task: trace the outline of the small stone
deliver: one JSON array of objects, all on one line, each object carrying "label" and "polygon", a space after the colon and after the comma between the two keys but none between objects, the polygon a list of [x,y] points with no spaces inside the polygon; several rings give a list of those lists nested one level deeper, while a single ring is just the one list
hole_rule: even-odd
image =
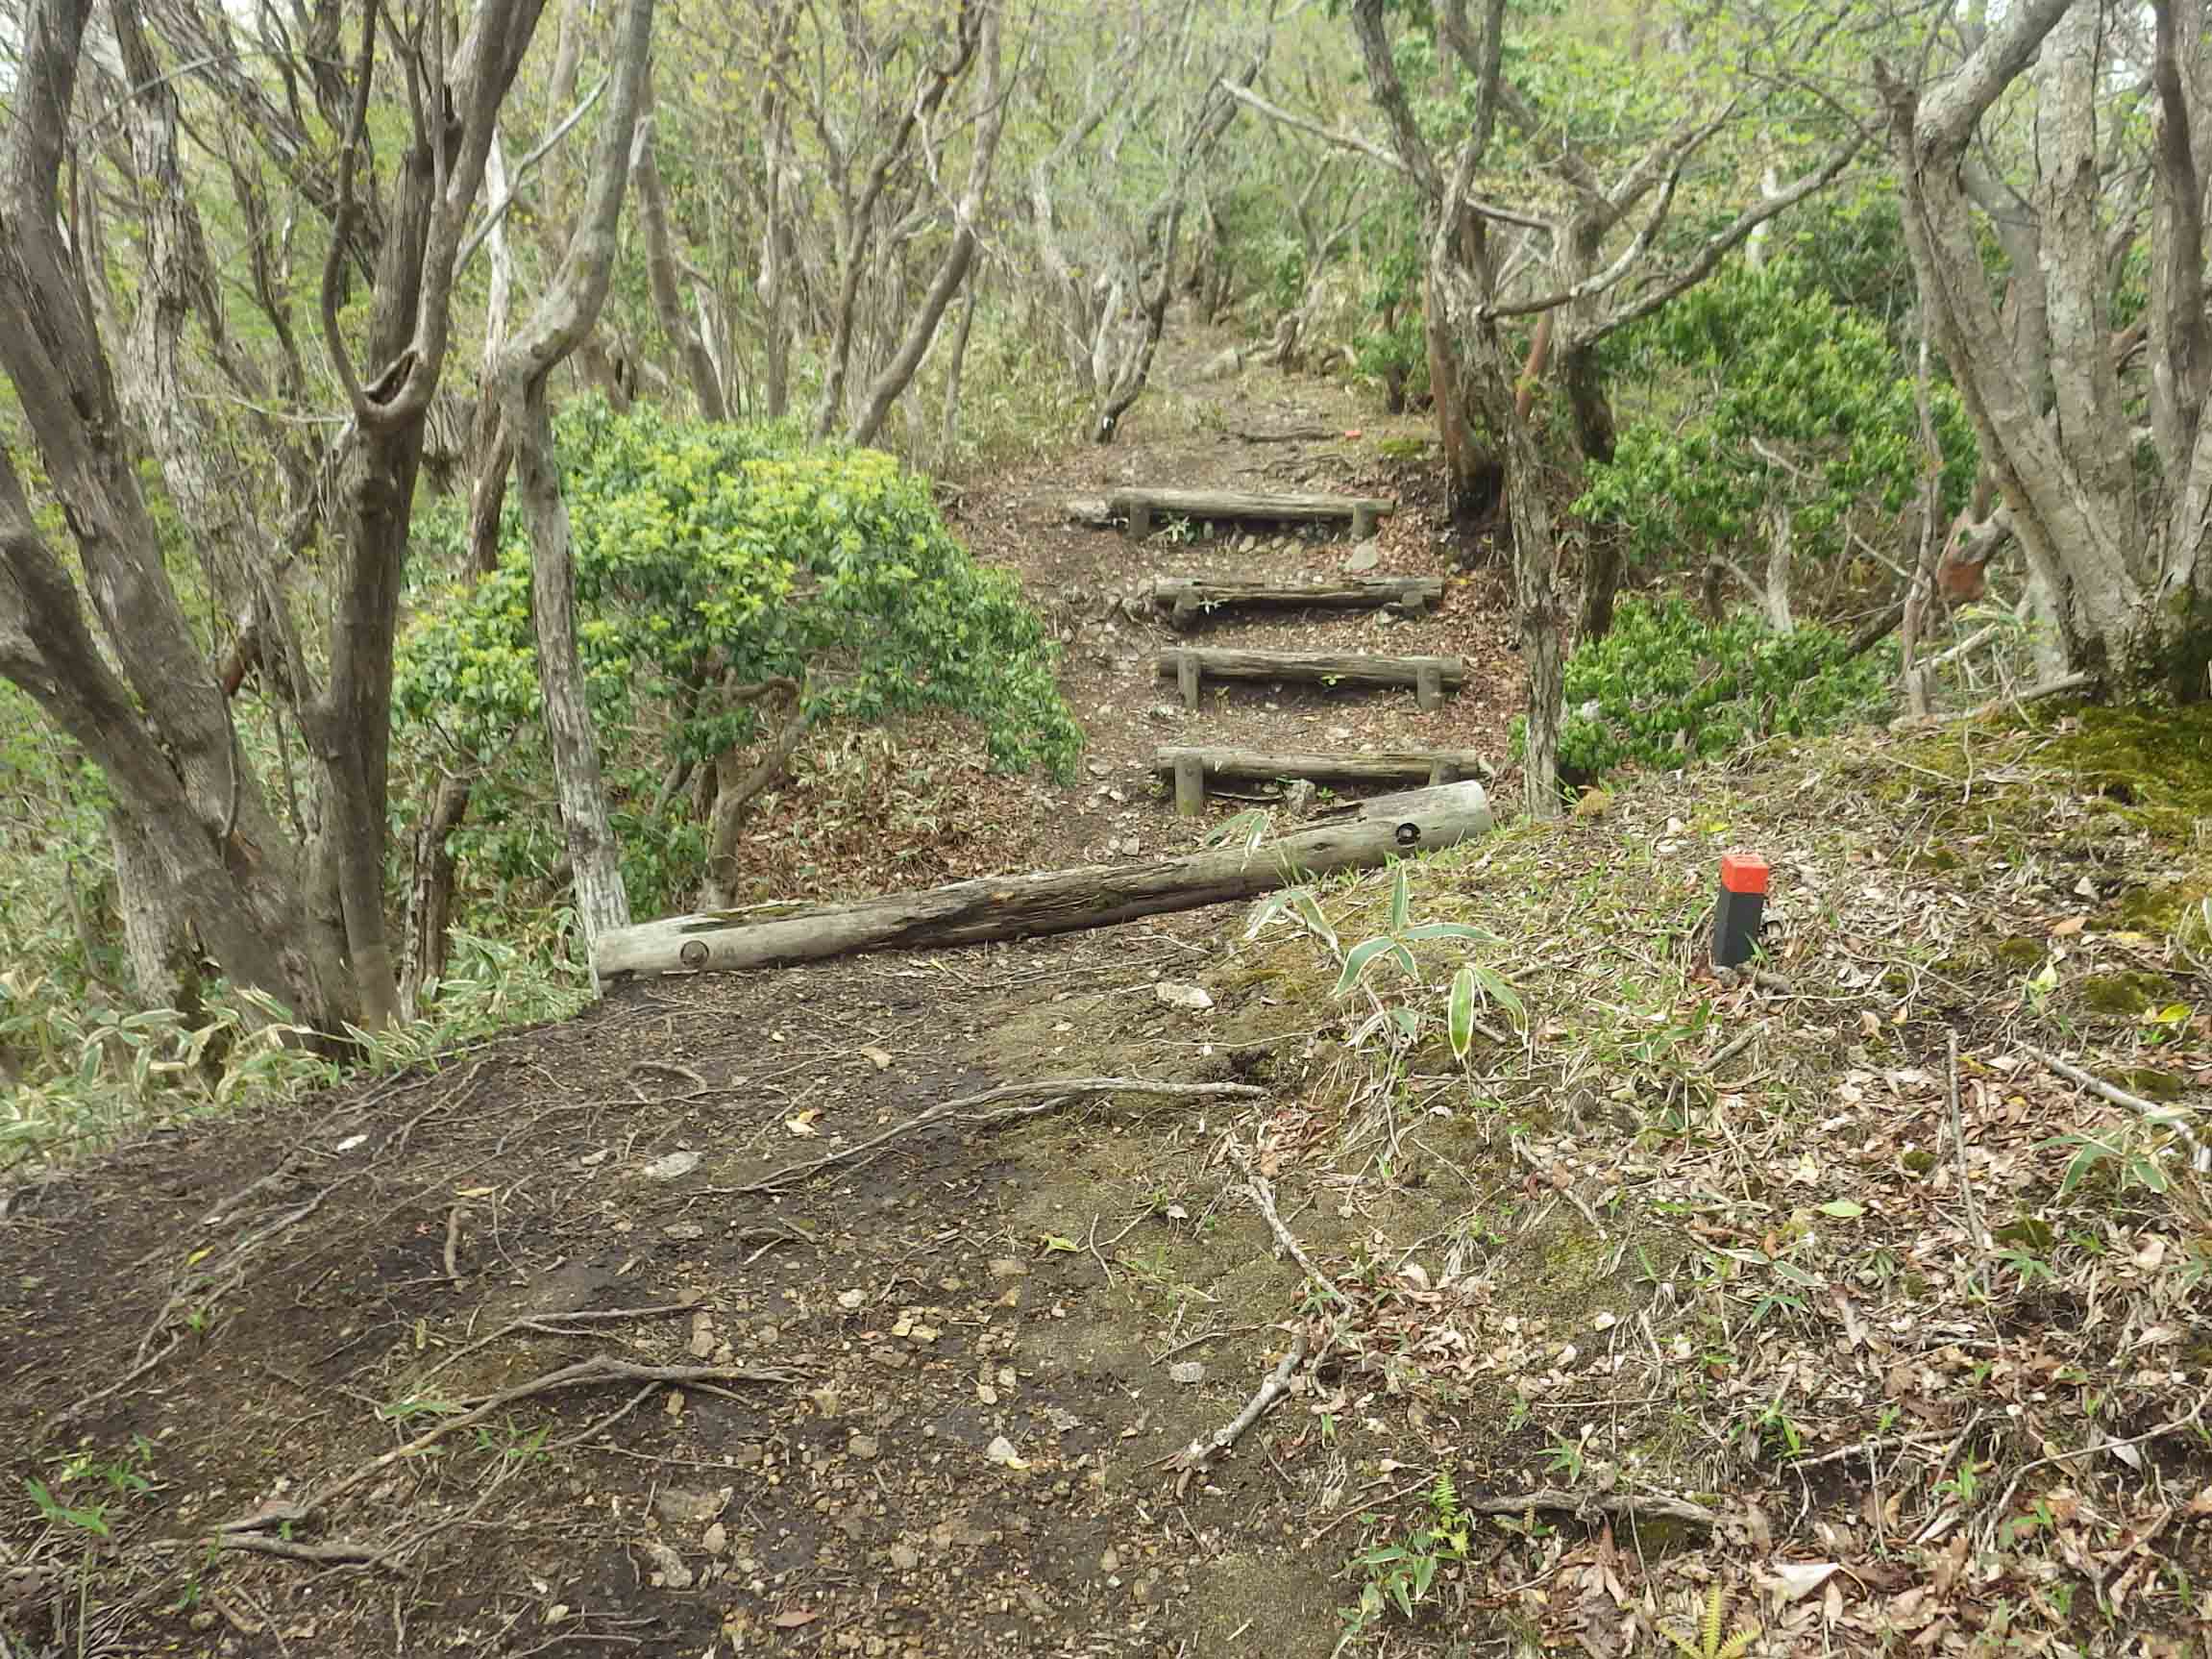
[{"label": "small stone", "polygon": [[918,1568],[922,1559],[919,1551],[903,1542],[890,1547],[889,1559],[895,1570],[908,1572]]},{"label": "small stone", "polygon": [[872,1460],[879,1456],[879,1442],[876,1436],[855,1434],[848,1442],[847,1449],[849,1455],[862,1460]]},{"label": "small stone", "polygon": [[1002,1435],[994,1438],[986,1449],[986,1455],[989,1460],[1003,1467],[1019,1469],[1027,1467],[1009,1439]]},{"label": "small stone", "polygon": [[1120,1566],[1120,1557],[1116,1549],[1109,1548],[1102,1554],[1099,1561],[1099,1569],[1102,1572],[1111,1573],[1118,1572]]},{"label": "small stone", "polygon": [[645,1166],[643,1173],[650,1178],[660,1180],[670,1180],[682,1176],[697,1168],[700,1161],[700,1153],[689,1151],[679,1151],[666,1155]]},{"label": "small stone", "polygon": [[720,1556],[726,1550],[727,1545],[726,1527],[721,1523],[717,1522],[708,1526],[702,1536],[702,1548],[711,1555]]},{"label": "small stone", "polygon": [[1205,1367],[1201,1361],[1186,1361],[1174,1364],[1169,1369],[1169,1378],[1174,1383],[1185,1386],[1195,1386],[1204,1380]]},{"label": "small stone", "polygon": [[1029,1271],[1028,1264],[1020,1258],[994,1258],[988,1264],[988,1272],[993,1278],[999,1279],[1025,1277]]},{"label": "small stone", "polygon": [[681,1590],[691,1588],[696,1576],[676,1550],[664,1542],[652,1541],[644,1545],[643,1549],[656,1570],[657,1581],[671,1589]]},{"label": "small stone", "polygon": [[662,1230],[668,1238],[682,1241],[699,1240],[704,1236],[705,1229],[701,1225],[690,1223],[677,1223],[666,1226]]},{"label": "small stone", "polygon": [[1192,983],[1163,980],[1156,983],[1153,988],[1157,1001],[1166,1005],[1195,1011],[1208,1011],[1214,1006],[1213,998],[1201,987]]},{"label": "small stone", "polygon": [[848,1311],[861,1307],[867,1300],[866,1291],[856,1288],[841,1292],[837,1299],[838,1304]]},{"label": "small stone", "polygon": [[1379,564],[1381,556],[1379,542],[1373,538],[1359,544],[1346,558],[1345,565],[1346,569],[1353,572],[1365,572],[1374,570]]}]

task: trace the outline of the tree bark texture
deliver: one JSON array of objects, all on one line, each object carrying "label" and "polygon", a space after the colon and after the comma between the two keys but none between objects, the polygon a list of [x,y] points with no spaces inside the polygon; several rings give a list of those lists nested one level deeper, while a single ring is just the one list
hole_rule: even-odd
[{"label": "tree bark texture", "polygon": [[[2202,419],[2212,357],[2204,348],[2202,181],[2197,140],[2207,111],[2198,75],[2200,22],[2168,0],[2153,5],[2152,89],[2157,98],[2147,352],[2155,483],[2144,488],[2120,370],[2131,348],[2116,351],[2103,306],[2110,261],[2100,214],[2106,171],[2098,119],[2114,52],[2093,0],[2021,0],[2004,12],[1955,73],[1927,90],[1880,71],[1913,267],[1933,337],[1948,362],[2033,574],[2053,604],[2069,665],[2114,693],[2203,699],[2212,642],[2212,438]],[[1982,118],[2010,86],[2032,83],[2034,179],[2018,200],[2031,225],[1997,223],[2009,247],[2033,243],[2035,265],[2016,271],[2008,316],[1999,309],[1978,261],[1972,154]],[[2032,356],[2048,350],[2048,389]]]},{"label": "tree bark texture", "polygon": [[694,324],[684,305],[663,184],[658,171],[653,143],[649,136],[640,151],[635,171],[639,218],[645,235],[649,281],[656,320],[676,355],[703,420],[722,422],[729,417],[721,379],[702,334]]},{"label": "tree bark texture", "polygon": [[833,907],[780,907],[774,917],[741,911],[709,912],[643,925],[602,937],[593,953],[594,972],[603,983],[676,972],[744,970],[880,950],[956,945],[1079,930],[1240,899],[1314,877],[1441,849],[1490,830],[1494,822],[1481,784],[1467,781],[1364,802],[1249,852],[1233,849],[1168,859],[971,881]]},{"label": "tree bark texture", "polygon": [[602,777],[595,723],[588,707],[577,628],[573,540],[554,454],[547,387],[551,373],[587,335],[599,316],[610,282],[622,202],[635,157],[655,0],[626,0],[616,47],[611,100],[594,161],[587,199],[552,286],[502,359],[498,379],[504,421],[514,443],[516,484],[531,531],[532,598],[537,671],[581,929],[587,947],[603,933],[628,925],[628,905]]}]

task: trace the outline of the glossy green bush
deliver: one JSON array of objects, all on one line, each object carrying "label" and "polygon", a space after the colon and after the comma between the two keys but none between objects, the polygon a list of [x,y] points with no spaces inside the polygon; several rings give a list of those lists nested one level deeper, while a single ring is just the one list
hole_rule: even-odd
[{"label": "glossy green bush", "polygon": [[[977,564],[945,529],[924,482],[880,452],[808,444],[788,429],[674,423],[648,409],[618,417],[592,404],[564,421],[567,490],[576,546],[580,644],[592,701],[604,719],[633,721],[657,703],[671,715],[677,753],[702,758],[752,735],[752,709],[693,711],[701,691],[727,677],[741,683],[775,676],[807,677],[819,713],[865,717],[927,706],[952,707],[980,721],[995,764],[1071,768],[1082,739],[1052,677],[1057,649],[1010,575]],[[479,754],[494,750],[539,715],[528,602],[528,537],[510,514],[498,571],[466,595],[432,604],[403,642],[397,697],[403,716],[438,723]]]},{"label": "glossy green bush", "polygon": [[[1848,552],[1847,522],[1856,513],[1860,533],[1875,535],[1920,489],[1924,464],[1913,378],[1880,327],[1809,285],[1798,268],[1782,261],[1764,271],[1736,268],[1685,294],[1631,334],[1614,361],[1648,377],[1671,376],[1686,408],[1631,424],[1621,433],[1613,461],[1593,466],[1578,512],[1625,532],[1638,559],[1655,566],[1766,542],[1768,513],[1785,508],[1800,557],[1831,557]],[[1971,488],[1978,456],[1972,433],[1955,393],[1940,381],[1931,387],[1931,407],[1943,453],[1943,511],[1955,513]]]},{"label": "glossy green bush", "polygon": [[1591,780],[1626,762],[1671,768],[1692,759],[1719,757],[1767,735],[1814,733],[1866,716],[1880,706],[1890,690],[1890,668],[1875,654],[1848,659],[1845,636],[1816,625],[1802,625],[1789,635],[1777,634],[1747,614],[1710,624],[1677,599],[1659,605],[1633,599],[1620,607],[1609,635],[1576,649],[1567,663],[1560,762],[1568,775]]}]

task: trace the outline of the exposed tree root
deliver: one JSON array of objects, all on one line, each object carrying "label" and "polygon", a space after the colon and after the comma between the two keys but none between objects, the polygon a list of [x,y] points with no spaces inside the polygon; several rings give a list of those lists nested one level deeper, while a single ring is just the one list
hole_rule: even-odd
[{"label": "exposed tree root", "polygon": [[[382,1453],[294,1502],[270,1502],[251,1515],[221,1524],[212,1542],[222,1548],[258,1548],[266,1553],[285,1553],[264,1548],[268,1543],[292,1541],[267,1537],[274,1529],[302,1524],[340,1498],[395,1464],[416,1456],[449,1435],[481,1423],[503,1408],[526,1398],[614,1380],[677,1385],[730,1382],[788,1384],[796,1379],[788,1373],[735,1367],[706,1366],[650,1366],[599,1355],[469,1402],[472,1408],[446,1419],[414,1439]],[[387,1552],[376,1551],[368,1557],[373,1560]]]},{"label": "exposed tree root", "polygon": [[[879,1155],[891,1143],[940,1122],[994,1123],[1046,1112],[1080,1097],[1107,1094],[1131,1094],[1176,1098],[1258,1098],[1266,1092],[1254,1085],[1228,1083],[1167,1083],[1136,1078],[1094,1077],[1049,1079],[1006,1085],[974,1095],[942,1102],[870,1139],[804,1163],[790,1166],[751,1183],[717,1190],[756,1196],[783,1192],[832,1168],[860,1166]],[[1046,1097],[1034,1105],[971,1116],[972,1110],[1002,1101],[1028,1099]]]}]

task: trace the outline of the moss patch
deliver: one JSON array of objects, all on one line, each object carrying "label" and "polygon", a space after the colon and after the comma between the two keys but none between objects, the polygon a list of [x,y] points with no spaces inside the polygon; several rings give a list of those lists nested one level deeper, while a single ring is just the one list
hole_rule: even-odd
[{"label": "moss patch", "polygon": [[2212,818],[2212,704],[2175,708],[2145,706],[2081,707],[2049,742],[2044,757],[2073,769],[2087,791],[2107,796],[2140,827],[2175,846],[2190,843],[2197,821]]},{"label": "moss patch", "polygon": [[2117,1018],[2130,1018],[2172,999],[2172,984],[2163,975],[2136,970],[2088,976],[2080,983],[2081,1000],[2091,1012]]}]

